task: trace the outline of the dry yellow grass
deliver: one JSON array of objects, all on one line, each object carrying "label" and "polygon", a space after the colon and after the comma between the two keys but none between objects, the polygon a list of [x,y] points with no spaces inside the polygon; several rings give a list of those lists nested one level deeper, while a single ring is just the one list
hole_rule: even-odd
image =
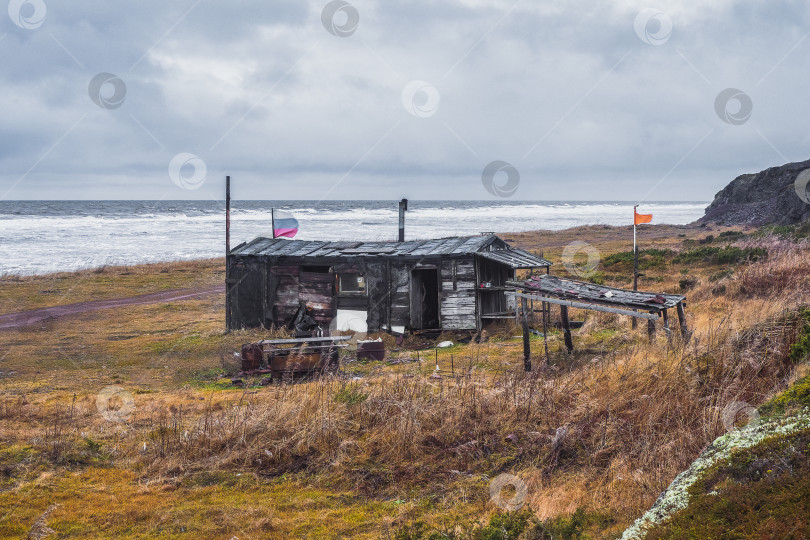
[{"label": "dry yellow grass", "polygon": [[[221,298],[126,308],[53,322],[45,329],[0,333],[0,350],[6,351],[0,382],[0,486],[0,533],[17,534],[53,503],[61,504],[49,520],[50,527],[67,537],[105,537],[104,529],[124,538],[153,535],[266,537],[292,535],[377,537],[389,529],[416,520],[439,523],[477,519],[495,510],[487,494],[488,479],[505,472],[519,475],[529,486],[528,504],[541,519],[570,513],[580,507],[612,516],[613,523],[603,534],[614,534],[649,506],[665,486],[724,428],[719,414],[730,400],[759,404],[795,377],[796,367],[786,360],[792,325],[769,324],[807,302],[810,255],[803,246],[768,239],[758,243],[771,253],[766,261],[737,266],[732,274],[710,280],[719,268],[710,264],[672,265],[647,271],[647,283],[667,292],[678,291],[682,267],[698,284],[689,294],[689,323],[695,334],[688,344],[676,336],[671,346],[661,334],[655,344],[647,343],[643,326],[631,333],[628,320],[607,314],[587,314],[584,328],[575,334],[576,354],[565,355],[557,332],[550,336],[551,366],[523,374],[520,340],[508,338],[441,351],[438,364],[446,375],[451,362],[456,376],[431,380],[432,360],[395,366],[348,366],[349,377],[238,391],[215,381],[223,356],[263,334],[260,330],[224,334]],[[123,423],[111,422],[98,412],[98,391],[113,384],[131,393],[135,408]],[[592,243],[607,255],[616,240],[596,235]],[[679,250],[681,239],[662,236],[659,244]],[[535,364],[541,366],[542,342],[534,337]],[[608,283],[623,277],[606,269]],[[705,234],[688,229],[690,239]],[[553,443],[560,427],[566,434]]]}]

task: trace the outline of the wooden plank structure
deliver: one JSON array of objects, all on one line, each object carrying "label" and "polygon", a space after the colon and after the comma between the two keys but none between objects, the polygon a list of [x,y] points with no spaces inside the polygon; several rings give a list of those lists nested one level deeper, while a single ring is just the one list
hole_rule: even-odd
[{"label": "wooden plank structure", "polygon": [[352,337],[337,335],[326,337],[291,338],[270,340],[264,340],[242,345],[242,374],[258,374],[271,373],[274,380],[280,380],[286,375],[292,376],[311,375],[318,374],[338,368],[338,350],[348,346],[345,342]]},{"label": "wooden plank structure", "polygon": [[513,317],[515,299],[507,296],[507,281],[515,279],[516,270],[546,268],[552,264],[539,256],[510,246],[494,234],[399,242],[308,241],[261,237],[232,249],[227,258],[227,309],[230,328],[289,326],[303,303],[321,330],[346,330],[342,325],[351,319],[354,331],[359,326],[369,332],[382,330],[397,333],[443,330],[478,330],[491,321]]},{"label": "wooden plank structure", "polygon": [[[671,340],[668,309],[676,309],[681,335],[688,339],[689,333],[685,317],[685,296],[651,292],[635,291],[610,287],[549,275],[536,275],[525,281],[508,281],[507,285],[513,289],[508,294],[520,299],[525,314],[527,300],[536,300],[543,303],[543,312],[545,317],[546,304],[555,304],[560,306],[560,314],[565,344],[568,351],[572,353],[573,349],[568,307],[618,314],[647,320],[649,339],[654,339],[656,328],[656,320],[661,319],[668,339]],[[528,345],[524,339],[524,364],[528,361]],[[524,323],[524,336],[528,331],[528,324]]]}]

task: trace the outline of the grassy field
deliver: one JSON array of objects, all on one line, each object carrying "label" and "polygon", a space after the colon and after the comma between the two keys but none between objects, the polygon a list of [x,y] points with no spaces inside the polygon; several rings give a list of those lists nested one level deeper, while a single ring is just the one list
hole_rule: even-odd
[{"label": "grassy field", "polygon": [[[566,355],[559,332],[549,335],[550,364],[544,366],[542,339],[533,335],[534,372],[523,374],[520,331],[509,327],[493,329],[486,343],[458,345],[437,353],[443,378],[429,378],[435,365],[432,344],[410,340],[398,349],[387,335],[390,362],[358,363],[347,355],[339,377],[288,385],[234,387],[229,381],[240,345],[272,334],[259,330],[224,333],[224,296],[214,295],[177,302],[90,312],[0,334],[0,537],[24,537],[32,527],[48,527],[64,538],[204,538],[423,538],[434,537],[509,538],[522,528],[528,537],[615,537],[651,505],[658,495],[724,428],[720,412],[729,401],[763,404],[802,374],[804,358],[791,357],[790,347],[798,334],[796,312],[810,303],[810,253],[794,238],[738,230],[653,226],[642,228],[641,289],[687,294],[692,340],[647,342],[644,324],[632,332],[627,318],[571,310],[585,325],[574,333],[575,354]],[[70,303],[223,283],[222,260],[94,270],[50,276],[0,279],[0,313]],[[601,264],[588,278],[598,282],[627,287],[632,269],[632,229],[595,226],[556,232],[504,234],[515,245],[540,253],[554,262],[553,273],[567,275],[560,254],[571,241],[587,241],[600,252]],[[527,487],[523,512],[502,514],[491,498],[489,487],[500,474],[516,475]]]}]

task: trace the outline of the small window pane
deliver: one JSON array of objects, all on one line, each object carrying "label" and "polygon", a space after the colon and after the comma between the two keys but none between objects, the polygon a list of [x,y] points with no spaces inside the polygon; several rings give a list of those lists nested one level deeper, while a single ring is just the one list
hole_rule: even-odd
[{"label": "small window pane", "polygon": [[366,294],[366,286],[365,277],[361,275],[339,275],[339,292],[343,293],[362,294]]}]

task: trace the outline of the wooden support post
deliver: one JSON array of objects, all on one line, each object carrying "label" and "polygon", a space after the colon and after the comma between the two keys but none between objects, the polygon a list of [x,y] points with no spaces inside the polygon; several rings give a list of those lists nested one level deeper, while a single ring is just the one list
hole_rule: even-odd
[{"label": "wooden support post", "polygon": [[650,343],[653,343],[655,339],[656,325],[654,319],[647,319],[647,324],[648,336]]},{"label": "wooden support post", "polygon": [[686,322],[684,307],[682,302],[678,302],[676,306],[677,313],[679,321],[680,332],[683,339],[688,341],[689,337],[689,331]]},{"label": "wooden support post", "polygon": [[543,332],[545,355],[545,362],[547,367],[550,364],[549,360],[548,341],[547,343],[548,335],[548,328],[549,318],[547,314],[547,310],[550,310],[550,303],[542,302]]},{"label": "wooden support post", "polygon": [[562,305],[560,307],[562,327],[563,327],[564,339],[566,347],[569,353],[572,353],[574,349],[571,335],[571,331],[568,310],[568,306]]},{"label": "wooden support post", "polygon": [[664,329],[668,343],[671,347],[672,340],[671,329],[670,330],[668,311],[667,309],[663,309],[663,317]]},{"label": "wooden support post", "polygon": [[523,341],[523,353],[524,369],[526,372],[530,372],[532,367],[531,364],[530,338],[528,318],[528,313],[527,300],[522,297],[520,302],[523,313],[522,319]]}]

